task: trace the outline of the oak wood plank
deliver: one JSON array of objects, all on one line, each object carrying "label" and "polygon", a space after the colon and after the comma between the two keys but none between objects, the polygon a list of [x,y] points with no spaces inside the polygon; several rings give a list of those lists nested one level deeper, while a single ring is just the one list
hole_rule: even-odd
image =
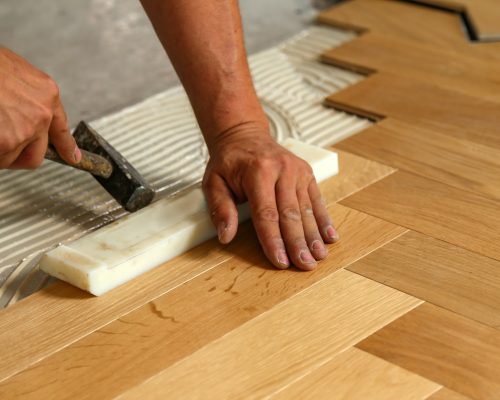
[{"label": "oak wood plank", "polygon": [[337,271],[404,233],[404,229],[339,205],[331,205],[330,209],[338,228],[342,240],[329,247],[330,254],[313,273],[303,273],[295,270],[281,271],[269,267],[254,236],[249,234],[239,240],[233,248],[234,257],[184,284],[74,343],[0,384],[0,397],[10,394],[31,398],[43,398],[49,396],[54,399],[72,396],[91,399],[112,397],[152,376],[249,320],[270,309],[275,305]]},{"label": "oak wood plank", "polygon": [[[236,242],[227,247],[220,247],[214,239],[141,276],[101,297],[94,297],[63,282],[57,283],[36,293],[6,309],[0,310],[0,346],[2,353],[0,360],[0,381],[7,378],[115,320],[135,309],[147,303],[242,252],[247,245],[247,238],[251,229],[250,224],[244,224]],[[320,184],[327,203],[332,203],[368,185],[371,180],[376,181],[393,172],[393,168],[343,152],[339,152],[340,174]],[[31,316],[27,322],[26,315]],[[256,247],[255,252],[261,251]]]},{"label": "oak wood plank", "polygon": [[499,150],[478,143],[441,133],[436,130],[418,128],[411,124],[402,122],[392,118],[387,118],[367,129],[337,144],[336,147],[379,162],[426,177],[436,180],[461,189],[478,193],[496,199],[500,199],[500,163]]},{"label": "oak wood plank", "polygon": [[350,265],[348,269],[369,278],[456,313],[496,328],[500,328],[500,262],[415,232],[410,231],[365,257]]},{"label": "oak wood plank", "polygon": [[439,390],[441,386],[418,375],[414,374],[386,361],[353,347],[339,354],[304,377],[270,397],[274,399],[281,399],[285,400],[292,399],[358,400],[373,399],[396,400],[420,400]]},{"label": "oak wood plank", "polygon": [[465,38],[460,19],[455,15],[428,8],[391,0],[352,0],[332,7],[319,14],[318,21],[325,24],[343,28],[354,28],[359,31],[372,31],[404,38],[421,43],[428,43],[442,47],[464,46]]},{"label": "oak wood plank", "polygon": [[[346,29],[354,30],[360,32],[375,32],[427,45],[438,46],[446,50],[450,49],[470,57],[479,57],[485,60],[500,60],[500,42],[472,43],[463,28],[461,18],[456,14],[406,2],[391,0],[350,0],[330,8],[319,14],[317,19],[320,23]],[[476,3],[478,0],[469,0]]]},{"label": "oak wood plank", "polygon": [[154,398],[163,398],[167,395],[172,398],[246,398],[250,395],[255,398],[262,398],[286,386],[368,335],[379,327],[383,326],[418,305],[419,301],[409,296],[346,271],[340,270],[253,320],[243,325],[161,372],[152,378],[122,395],[121,399]]},{"label": "oak wood plank", "polygon": [[419,79],[425,82],[445,87],[452,90],[494,101],[500,101],[500,59],[486,62],[480,57],[468,56],[463,53],[437,47],[430,44],[424,44],[402,39],[397,36],[389,36],[374,32],[369,32],[353,40],[322,54],[322,60],[327,63],[357,69],[356,65],[372,71],[384,71],[398,74],[403,77],[411,76],[412,79]]},{"label": "oak wood plank", "polygon": [[500,149],[500,103],[498,103],[413,79],[408,76],[404,77],[386,72],[379,72],[352,86],[328,97],[326,103],[332,106],[357,113],[393,117],[418,127],[432,129],[463,139]]},{"label": "oak wood plank", "polygon": [[433,180],[428,179],[406,172],[399,171],[343,200],[342,204],[447,242],[500,261],[500,202],[458,189]]},{"label": "oak wood plank", "polygon": [[359,348],[441,384],[455,391],[475,399],[497,399],[500,392],[500,331],[494,329],[433,305],[425,303],[382,329],[356,345]]},{"label": "oak wood plank", "polygon": [[480,40],[500,40],[500,4],[495,0],[421,0],[419,1],[434,5],[442,6],[454,10],[466,13],[474,28]]}]

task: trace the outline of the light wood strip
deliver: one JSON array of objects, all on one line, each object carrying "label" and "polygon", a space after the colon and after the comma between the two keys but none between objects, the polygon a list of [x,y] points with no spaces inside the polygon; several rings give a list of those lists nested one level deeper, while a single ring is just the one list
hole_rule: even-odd
[{"label": "light wood strip", "polygon": [[146,382],[125,393],[119,399],[164,398],[167,394],[171,398],[247,398],[250,393],[253,398],[262,398],[291,383],[380,327],[388,323],[416,306],[420,302],[409,296],[346,271],[341,270],[290,299],[278,305],[268,312],[244,325],[160,373]]},{"label": "light wood strip", "polygon": [[440,132],[449,134],[456,138],[467,139],[488,146],[500,149],[500,137],[498,133],[500,124],[500,104],[477,97],[471,96],[407,77],[403,77],[385,72],[375,74],[360,82],[327,98],[327,104],[361,114],[373,114],[395,118],[419,127],[434,129]]},{"label": "light wood strip", "polygon": [[474,28],[480,40],[500,40],[500,4],[495,0],[421,0],[419,1],[434,5],[442,6],[454,10],[466,13]]},{"label": "light wood strip", "polygon": [[330,8],[318,15],[319,22],[338,27],[357,28],[357,30],[367,30],[395,36],[421,43],[427,43],[444,47],[462,46],[466,39],[459,19],[456,15],[392,0],[351,0]]},{"label": "light wood strip", "polygon": [[439,181],[464,190],[476,192],[495,199],[500,199],[500,163],[499,150],[483,145],[437,132],[436,130],[418,128],[411,124],[405,123],[391,118],[387,118],[375,125],[337,144],[336,147],[385,164]]},{"label": "light wood strip", "polygon": [[422,44],[402,39],[397,36],[389,36],[374,32],[369,32],[339,47],[333,48],[322,55],[322,60],[331,64],[357,69],[355,66],[360,66],[364,69],[389,72],[401,75],[403,78],[409,76],[413,79],[417,79],[463,93],[494,101],[500,101],[500,59],[492,62],[485,62],[482,57],[469,56],[446,49],[435,47],[430,44]]},{"label": "light wood strip", "polygon": [[500,327],[500,262],[491,259],[415,232],[409,232],[353,264],[348,267],[349,270],[449,310],[493,327]]},{"label": "light wood strip", "polygon": [[[224,248],[212,240],[152,271],[145,274],[101,297],[94,297],[65,283],[57,283],[6,309],[0,310],[0,346],[2,353],[0,360],[0,381],[78,340],[99,328],[162,295],[202,273],[243,252],[247,245],[246,239],[251,229],[248,223],[242,227],[236,243]],[[347,153],[339,152],[340,173],[335,177],[323,183],[321,187],[327,203],[332,203],[342,198],[391,173],[394,169]],[[26,321],[27,314],[31,318]],[[255,252],[261,251],[256,247]]]},{"label": "light wood strip", "polygon": [[400,318],[360,343],[357,347],[425,377],[458,392],[476,399],[497,399],[500,392],[500,331],[478,323],[433,305],[426,303]]},{"label": "light wood strip", "polygon": [[302,273],[295,270],[285,271],[276,270],[268,266],[264,256],[259,250],[256,238],[249,234],[237,241],[239,245],[232,248],[234,258],[113,322],[0,384],[0,396],[10,394],[26,398],[43,398],[49,396],[54,399],[70,396],[93,399],[112,397],[152,376],[207,344],[307,287],[360,258],[404,233],[404,229],[339,205],[332,205],[330,209],[338,227],[341,239],[338,243],[329,247],[330,254],[313,273]]},{"label": "light wood strip", "polygon": [[357,400],[375,399],[394,400],[420,400],[439,390],[441,386],[424,378],[353,347],[343,352],[296,382],[285,388],[270,398],[275,399],[296,399]]},{"label": "light wood strip", "polygon": [[434,394],[427,398],[427,400],[470,400],[470,398],[450,390],[446,388],[442,388]]},{"label": "light wood strip", "polygon": [[345,205],[447,242],[495,259],[500,261],[500,202],[493,200],[406,172],[398,171],[390,176],[345,199],[341,203]]}]

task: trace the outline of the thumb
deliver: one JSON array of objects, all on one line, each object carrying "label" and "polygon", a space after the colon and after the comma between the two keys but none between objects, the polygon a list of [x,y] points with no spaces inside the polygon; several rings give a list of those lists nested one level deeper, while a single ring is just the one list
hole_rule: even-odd
[{"label": "thumb", "polygon": [[203,189],[213,223],[217,231],[219,240],[222,244],[226,244],[233,240],[238,228],[238,212],[231,192],[224,179],[220,176],[211,172],[203,181]]},{"label": "thumb", "polygon": [[72,135],[69,131],[67,118],[60,100],[55,107],[52,121],[49,130],[49,140],[51,144],[53,144],[61,158],[69,164],[74,164],[80,162],[81,158],[81,154]]}]

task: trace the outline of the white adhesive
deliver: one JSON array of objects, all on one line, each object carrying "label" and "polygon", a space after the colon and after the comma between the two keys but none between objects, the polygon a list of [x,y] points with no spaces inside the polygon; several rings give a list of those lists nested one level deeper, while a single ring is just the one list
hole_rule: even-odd
[{"label": "white adhesive", "polygon": [[[216,236],[201,189],[197,188],[174,198],[162,199],[142,210],[121,219],[71,243],[60,246],[44,255],[40,262],[41,269],[49,274],[96,295],[100,295],[177,256],[205,241]],[[282,144],[293,153],[305,160],[311,165],[318,182],[338,174],[338,161],[336,153],[292,139],[286,139]],[[240,222],[249,218],[248,206],[239,207]]]}]

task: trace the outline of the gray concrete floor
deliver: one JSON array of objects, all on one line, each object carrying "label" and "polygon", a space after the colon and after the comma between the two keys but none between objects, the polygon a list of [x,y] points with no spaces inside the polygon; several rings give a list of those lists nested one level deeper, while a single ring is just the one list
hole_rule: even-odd
[{"label": "gray concrete floor", "polygon": [[[138,0],[25,0],[7,1],[0,1],[0,43],[23,56],[40,69],[51,75],[59,84],[67,114],[72,125],[83,119],[90,120],[127,106],[174,85],[178,84],[178,80],[141,7]],[[240,0],[245,29],[247,49],[250,54],[274,45],[300,31],[312,21],[315,6],[322,5],[326,0]]]}]

